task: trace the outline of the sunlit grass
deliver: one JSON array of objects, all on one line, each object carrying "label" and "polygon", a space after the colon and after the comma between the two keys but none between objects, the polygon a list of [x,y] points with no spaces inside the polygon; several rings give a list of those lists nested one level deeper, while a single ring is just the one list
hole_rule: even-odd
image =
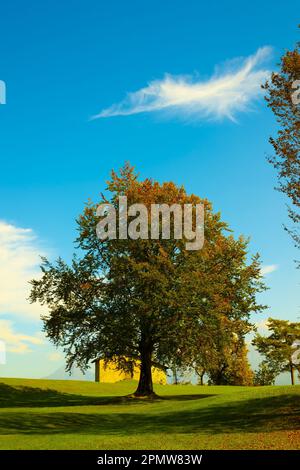
[{"label": "sunlit grass", "polygon": [[17,379],[0,379],[0,449],[7,449],[225,449],[300,449],[300,386],[256,387],[215,387],[187,385],[158,385],[154,388],[160,398],[156,400],[137,400],[127,397],[136,389],[136,383],[127,381],[111,384],[98,384],[90,382]]}]

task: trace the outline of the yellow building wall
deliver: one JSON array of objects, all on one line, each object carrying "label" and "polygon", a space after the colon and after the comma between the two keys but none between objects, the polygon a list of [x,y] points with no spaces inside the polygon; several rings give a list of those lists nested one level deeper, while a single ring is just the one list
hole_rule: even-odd
[{"label": "yellow building wall", "polygon": [[[114,383],[123,380],[139,380],[140,370],[138,366],[135,367],[133,377],[130,374],[116,369],[115,363],[108,363],[105,367],[104,360],[100,360],[100,366],[99,364],[100,372],[100,382]],[[160,369],[152,367],[152,373],[153,383],[157,384],[161,384],[163,385],[167,383],[166,373]]]}]

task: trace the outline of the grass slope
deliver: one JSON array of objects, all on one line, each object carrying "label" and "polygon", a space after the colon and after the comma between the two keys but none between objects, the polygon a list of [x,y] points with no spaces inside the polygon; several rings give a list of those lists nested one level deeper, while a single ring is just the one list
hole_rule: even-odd
[{"label": "grass slope", "polygon": [[259,387],[255,388],[239,387],[174,386],[170,385],[156,386],[156,391],[162,398],[153,401],[128,399],[126,395],[132,393],[137,385],[133,382],[120,382],[116,384],[97,384],[92,382],[18,379],[4,379],[0,378],[0,449],[183,449],[300,449],[300,386]]}]

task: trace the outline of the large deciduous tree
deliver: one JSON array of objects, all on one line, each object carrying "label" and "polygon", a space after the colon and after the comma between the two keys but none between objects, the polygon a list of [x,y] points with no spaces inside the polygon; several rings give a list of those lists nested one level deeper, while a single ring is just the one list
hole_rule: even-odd
[{"label": "large deciduous tree", "polygon": [[287,195],[292,204],[289,208],[289,215],[293,223],[293,227],[287,230],[291,234],[296,246],[300,249],[300,236],[299,229],[300,215],[299,211],[300,205],[300,54],[299,45],[297,45],[294,50],[286,52],[281,59],[280,64],[280,70],[272,75],[270,79],[263,87],[266,91],[265,99],[273,112],[280,127],[277,136],[269,139],[276,154],[268,159],[274,166],[278,172],[279,185],[278,189]]},{"label": "large deciduous tree", "polygon": [[[31,301],[47,304],[49,313],[43,317],[45,333],[55,345],[64,348],[69,370],[74,363],[84,370],[92,360],[98,357],[114,361],[120,369],[132,369],[134,365],[140,364],[140,379],[135,396],[152,396],[153,392],[151,365],[167,367],[177,358],[191,357],[192,352],[212,325],[216,325],[222,317],[232,324],[242,321],[248,325],[250,312],[260,311],[263,307],[256,303],[256,293],[262,289],[259,260],[256,256],[247,264],[247,241],[242,238],[235,240],[218,213],[213,213],[210,203],[194,195],[188,195],[183,187],[178,187],[172,183],[160,183],[147,179],[140,181],[133,168],[127,163],[118,174],[113,172],[107,187],[109,195],[101,198],[97,204],[88,203],[78,221],[78,234],[77,243],[81,257],[74,257],[70,266],[60,258],[54,265],[43,259],[41,279],[32,281]],[[112,239],[100,240],[96,233],[96,226],[101,218],[97,214],[98,204],[109,203],[114,206],[118,215],[118,196],[126,196],[129,204],[142,203],[150,210],[151,204],[190,204],[194,207],[201,202],[205,209],[205,241],[202,250],[186,250],[186,239],[174,239],[174,229],[169,239]]]}]

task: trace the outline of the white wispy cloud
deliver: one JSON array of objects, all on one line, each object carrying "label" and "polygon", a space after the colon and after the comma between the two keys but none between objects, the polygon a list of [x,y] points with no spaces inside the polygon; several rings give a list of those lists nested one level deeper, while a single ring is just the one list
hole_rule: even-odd
[{"label": "white wispy cloud", "polygon": [[277,270],[279,266],[275,264],[271,264],[273,265],[268,265],[262,266],[261,271],[261,275],[264,276],[273,272]]},{"label": "white wispy cloud", "polygon": [[21,333],[15,331],[15,327],[13,323],[8,320],[4,320],[0,319],[0,340],[5,345],[6,351],[21,354],[23,354],[31,351],[30,345],[39,345],[43,344],[43,341],[39,334],[35,335],[28,335]]},{"label": "white wispy cloud", "polygon": [[218,119],[227,118],[234,120],[237,113],[249,110],[252,102],[261,94],[261,85],[271,73],[262,66],[271,53],[270,47],[259,48],[255,54],[244,59],[238,59],[228,62],[209,79],[203,80],[196,76],[177,76],[167,75],[161,80],[150,81],[147,86],[135,92],[128,93],[125,99],[102,111],[92,118],[104,118],[114,116],[125,116],[139,113],[164,111],[171,115],[195,120],[206,119]]},{"label": "white wispy cloud", "polygon": [[31,304],[27,301],[30,291],[29,280],[40,276],[40,271],[39,267],[40,261],[40,255],[44,254],[34,233],[31,229],[21,228],[0,220],[0,316],[17,316],[23,319],[39,319],[42,312],[42,307],[36,304]]}]

